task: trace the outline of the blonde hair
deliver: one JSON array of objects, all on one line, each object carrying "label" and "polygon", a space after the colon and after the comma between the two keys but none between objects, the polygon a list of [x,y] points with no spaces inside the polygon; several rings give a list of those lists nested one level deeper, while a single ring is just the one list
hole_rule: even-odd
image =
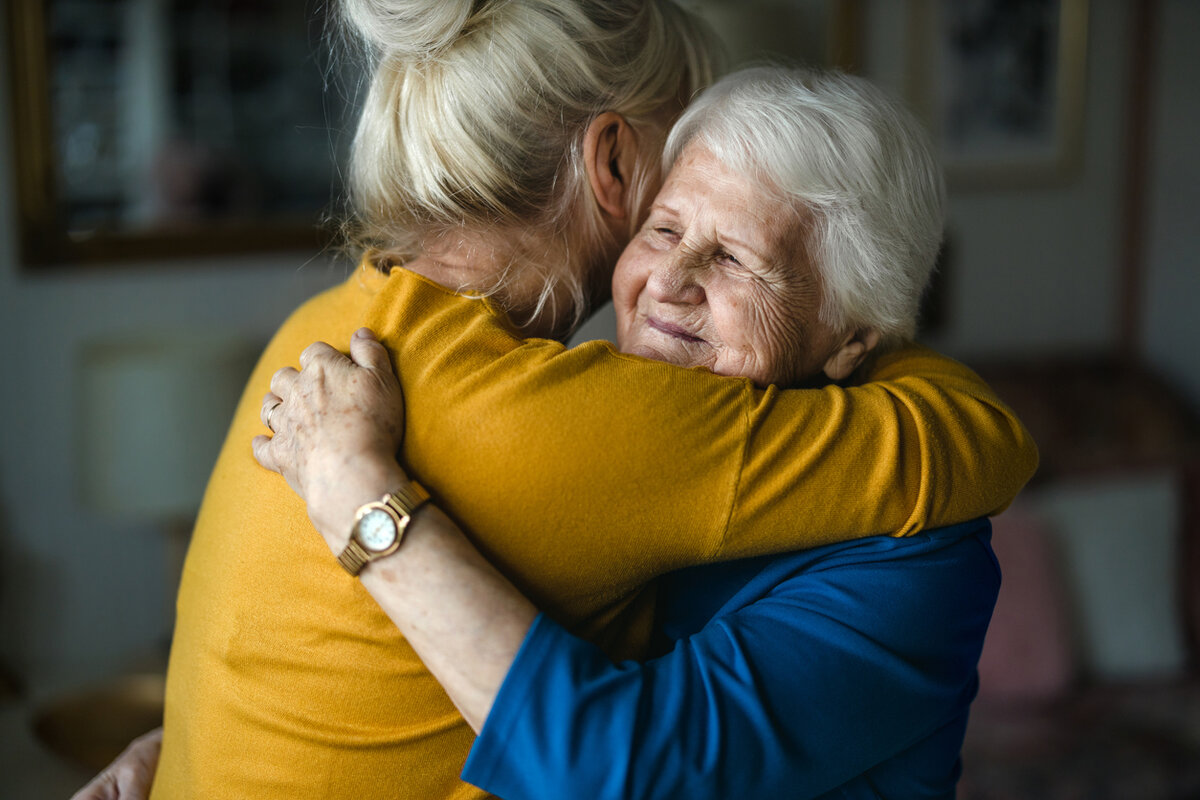
[{"label": "blonde hair", "polygon": [[[564,315],[572,328],[586,313],[590,289],[623,242],[613,242],[589,187],[581,147],[588,123],[604,110],[623,115],[638,136],[640,156],[631,188],[632,226],[660,175],[659,151],[668,126],[688,98],[713,80],[714,39],[700,21],[669,0],[342,0],[343,17],[372,51],[373,73],[353,144],[349,177],[353,243],[400,262],[416,257],[431,239],[465,233],[503,236],[527,256],[505,265],[490,285],[463,287],[504,298],[504,288],[513,271],[537,270],[543,287],[530,318],[565,296],[574,309]],[[538,258],[551,251],[567,257]],[[524,247],[532,241],[544,251]]]},{"label": "blonde hair", "polygon": [[728,75],[698,97],[671,130],[663,156],[667,168],[692,141],[703,145],[728,166],[762,181],[764,187],[813,214],[807,247],[824,286],[821,319],[836,330],[874,329],[887,347],[914,336],[921,296],[932,273],[942,238],[946,201],[944,181],[928,132],[901,102],[863,78],[835,72],[757,66]]}]

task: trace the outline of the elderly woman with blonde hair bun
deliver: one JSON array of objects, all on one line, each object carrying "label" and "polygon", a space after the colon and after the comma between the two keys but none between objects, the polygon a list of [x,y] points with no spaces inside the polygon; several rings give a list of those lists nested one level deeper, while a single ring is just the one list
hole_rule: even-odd
[{"label": "elderly woman with blonde hair bun", "polygon": [[[810,548],[883,534],[886,542],[926,541],[912,534],[994,513],[1010,501],[1034,469],[1037,453],[1017,419],[972,372],[905,340],[940,227],[941,183],[929,182],[932,239],[902,233],[888,254],[907,253],[915,270],[903,324],[880,328],[814,270],[794,286],[776,276],[733,272],[746,291],[795,290],[757,319],[733,292],[728,317],[647,316],[633,338],[674,364],[617,352],[604,342],[567,349],[557,340],[608,293],[613,261],[636,231],[655,232],[649,200],[661,184],[660,147],[682,104],[708,77],[707,40],[697,22],[667,0],[510,0],[472,3],[347,3],[350,20],[371,39],[375,55],[371,91],[355,142],[351,191],[364,260],[349,280],[297,309],[268,346],[247,387],[205,496],[181,584],[155,797],[472,797],[486,794],[458,777],[473,741],[537,607],[568,626],[615,657],[646,657],[654,637],[655,578],[685,566]],[[459,602],[458,591],[478,592],[492,616],[469,630],[503,633],[498,649],[434,635],[446,627],[433,612],[417,623],[377,597],[422,541],[468,572],[418,571],[445,579],[422,597]],[[373,342],[351,334],[364,325],[378,332],[400,384],[378,362],[368,374],[325,347],[305,350],[302,377],[285,365],[317,338],[362,357]],[[311,508],[256,462],[245,445],[264,425],[289,432],[255,445],[263,464],[284,469]],[[706,265],[741,263],[728,246],[696,251]],[[765,324],[749,340],[724,324],[739,314]],[[387,494],[350,527],[364,490]],[[697,284],[667,282],[683,292],[675,306],[695,305]],[[467,690],[461,694],[441,668],[457,661]],[[616,298],[649,296],[633,283],[617,285]],[[795,246],[796,219],[786,218],[777,232]],[[869,608],[891,608],[888,596],[867,595]],[[424,46],[391,42],[419,30]],[[490,664],[480,679],[471,653]]]}]

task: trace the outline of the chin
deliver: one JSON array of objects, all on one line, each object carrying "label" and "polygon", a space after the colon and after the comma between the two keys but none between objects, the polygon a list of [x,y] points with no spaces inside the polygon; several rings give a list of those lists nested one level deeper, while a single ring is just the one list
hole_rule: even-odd
[{"label": "chin", "polygon": [[634,342],[626,346],[622,346],[622,351],[626,353],[656,360],[664,360],[660,351],[641,342]]},{"label": "chin", "polygon": [[676,364],[679,363],[678,358],[669,353],[665,352],[662,348],[652,346],[643,342],[635,342],[627,348],[622,347],[622,352],[642,357],[653,360]]}]

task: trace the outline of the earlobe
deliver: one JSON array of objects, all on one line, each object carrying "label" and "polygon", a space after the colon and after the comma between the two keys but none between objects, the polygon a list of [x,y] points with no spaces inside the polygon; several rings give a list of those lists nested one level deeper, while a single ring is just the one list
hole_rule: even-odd
[{"label": "earlobe", "polygon": [[583,143],[585,167],[590,186],[598,204],[604,213],[615,220],[623,220],[628,216],[627,203],[627,193],[637,155],[636,137],[628,122],[619,114],[610,111],[598,115],[587,128]]},{"label": "earlobe", "polygon": [[874,329],[854,330],[847,336],[840,347],[830,356],[824,367],[824,373],[831,381],[841,381],[849,378],[878,344],[881,336]]}]

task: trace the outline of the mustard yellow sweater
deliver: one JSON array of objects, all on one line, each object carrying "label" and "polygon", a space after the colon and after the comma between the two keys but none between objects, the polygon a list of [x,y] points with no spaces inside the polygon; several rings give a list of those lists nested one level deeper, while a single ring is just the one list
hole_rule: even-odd
[{"label": "mustard yellow sweater", "polygon": [[656,576],[682,565],[795,549],[880,533],[902,534],[998,511],[1012,499],[1036,467],[1036,450],[1015,416],[964,366],[913,346],[880,358],[864,387],[796,391],[760,390],[749,382],[618,354],[605,342],[569,349],[549,341],[521,342],[489,302],[460,297],[403,269],[384,276],[364,266],[341,285],[302,305],[280,329],[252,375],[207,490],[183,575],[169,672],[164,744],[153,798],[458,798],[483,796],[457,777],[474,736],[435,681],[361,585],[342,571],[283,479],[256,466],[249,449],[270,375],[319,338],[345,350],[355,328],[373,326],[394,355],[408,406],[403,461],[485,552],[545,610],[620,655],[636,654],[647,639],[652,592],[640,590]]}]

